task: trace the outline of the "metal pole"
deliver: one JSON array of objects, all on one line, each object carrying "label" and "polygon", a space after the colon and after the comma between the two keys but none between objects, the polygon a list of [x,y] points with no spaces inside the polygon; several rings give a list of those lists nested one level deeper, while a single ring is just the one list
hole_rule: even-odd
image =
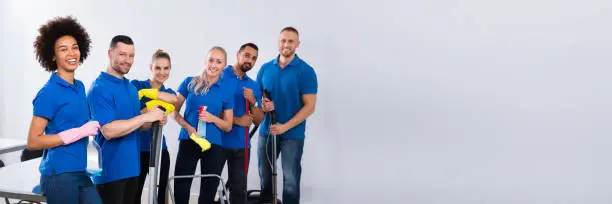
[{"label": "metal pole", "polygon": [[[163,138],[162,140],[163,134],[162,127],[159,121],[155,121],[152,125],[151,143],[149,163],[149,182],[150,180],[149,187],[149,204],[153,204],[157,203],[158,191],[158,178],[159,168],[161,161],[161,149]],[[164,111],[166,110],[162,107],[157,107]],[[165,193],[163,190],[161,193]]]}]

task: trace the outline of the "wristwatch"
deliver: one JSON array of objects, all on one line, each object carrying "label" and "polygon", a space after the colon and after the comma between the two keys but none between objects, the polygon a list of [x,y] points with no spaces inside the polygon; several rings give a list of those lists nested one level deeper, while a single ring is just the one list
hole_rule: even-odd
[{"label": "wristwatch", "polygon": [[256,100],[256,102],[251,104],[251,107],[255,107],[260,108],[258,106],[259,104]]}]

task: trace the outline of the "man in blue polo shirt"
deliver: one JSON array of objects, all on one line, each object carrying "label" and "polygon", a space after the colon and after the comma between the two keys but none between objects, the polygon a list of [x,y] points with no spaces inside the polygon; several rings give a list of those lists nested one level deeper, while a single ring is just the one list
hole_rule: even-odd
[{"label": "man in blue polo shirt", "polygon": [[138,178],[140,171],[140,144],[138,130],[150,129],[152,121],[161,121],[165,123],[166,113],[156,108],[141,115],[137,89],[123,76],[129,72],[134,58],[134,46],[130,36],[118,35],[112,39],[108,53],[110,60],[110,64],[105,72],[101,72],[92,84],[87,97],[91,108],[92,119],[99,121],[100,127],[100,132],[94,140],[99,144],[99,165],[102,169],[101,175],[92,178],[104,203],[116,203],[131,204],[135,202],[136,194],[138,187]]},{"label": "man in blue polo shirt", "polygon": [[[262,202],[270,202],[272,193],[272,175],[270,162],[278,158],[268,158],[272,153],[271,142],[271,135],[277,135],[277,148],[282,156],[283,188],[282,199],[284,204],[299,204],[300,194],[301,161],[305,136],[306,118],[314,112],[318,87],[317,77],[313,68],[300,58],[295,52],[300,44],[298,31],[292,27],[287,27],[281,30],[278,43],[279,55],[273,60],[264,64],[258,72],[257,81],[263,90],[270,93],[269,98],[264,98],[262,102],[265,118],[261,125],[258,152],[259,170],[262,191],[261,196]],[[275,111],[277,124],[271,124],[269,111]]]},{"label": "man in blue polo shirt", "polygon": [[228,164],[228,183],[230,191],[230,203],[246,203],[247,172],[248,166],[250,146],[248,135],[249,128],[253,123],[258,124],[262,121],[264,115],[259,105],[261,102],[261,93],[259,84],[249,77],[246,73],[252,69],[258,57],[258,47],[252,43],[247,43],[241,46],[237,54],[237,61],[234,66],[230,65],[223,70],[223,82],[233,89],[234,111],[233,125],[232,130],[223,137],[223,151]]}]

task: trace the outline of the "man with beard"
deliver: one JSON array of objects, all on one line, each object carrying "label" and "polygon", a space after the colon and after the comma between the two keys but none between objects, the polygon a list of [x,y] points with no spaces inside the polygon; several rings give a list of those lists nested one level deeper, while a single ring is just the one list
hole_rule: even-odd
[{"label": "man with beard", "polygon": [[151,128],[151,122],[158,121],[164,125],[166,121],[166,113],[160,109],[156,108],[141,114],[139,97],[137,89],[123,76],[129,72],[133,63],[135,53],[132,38],[120,34],[112,39],[108,53],[110,63],[105,72],[101,72],[92,84],[87,97],[89,104],[92,119],[99,121],[100,129],[95,141],[99,146],[99,165],[102,170],[101,174],[93,176],[93,180],[104,203],[114,203],[133,204],[138,187],[138,178],[140,171],[140,144],[138,131]]},{"label": "man with beard", "polygon": [[246,203],[247,172],[249,159],[248,155],[250,150],[250,139],[247,133],[252,123],[259,124],[263,119],[264,114],[259,105],[261,101],[261,92],[258,84],[245,73],[251,70],[257,59],[258,55],[258,47],[252,43],[247,43],[241,46],[237,54],[237,61],[235,65],[230,65],[225,68],[223,72],[223,83],[231,84],[235,91],[233,95],[234,103],[234,114],[232,130],[223,137],[223,146],[224,158],[228,163],[228,184],[230,191],[230,203]]},{"label": "man with beard", "polygon": [[[305,136],[306,118],[314,112],[318,87],[317,77],[313,68],[300,58],[295,52],[300,44],[298,31],[292,27],[286,27],[281,30],[278,45],[280,54],[274,59],[264,64],[258,72],[257,81],[263,91],[271,93],[262,100],[263,110],[266,114],[261,126],[258,150],[258,159],[262,190],[260,198],[264,202],[270,202],[272,195],[272,171],[270,162],[274,162],[277,158],[272,158],[272,137],[276,136],[276,148],[282,155],[283,186],[282,201],[287,204],[299,204],[300,194],[301,162]],[[276,123],[271,125],[270,111],[275,111]]]}]

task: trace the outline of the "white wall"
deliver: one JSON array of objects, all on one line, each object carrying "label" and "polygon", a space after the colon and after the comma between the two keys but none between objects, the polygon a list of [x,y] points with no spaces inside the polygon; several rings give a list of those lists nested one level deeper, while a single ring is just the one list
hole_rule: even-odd
[{"label": "white wall", "polygon": [[[4,110],[3,137],[25,137],[31,113],[31,99],[48,77],[34,61],[32,44],[38,26],[53,16],[71,14],[76,15],[90,33],[93,41],[91,56],[79,70],[77,76],[88,85],[107,64],[106,50],[111,36],[122,33],[132,36],[136,44],[136,61],[128,78],[144,78],[148,76],[146,67],[150,56],[157,47],[171,52],[174,69],[168,85],[176,87],[183,78],[199,71],[207,49],[214,45],[224,46],[232,54],[242,42],[253,41],[260,46],[260,59],[250,75],[254,76],[260,65],[276,56],[276,42],[279,30],[286,25],[294,25],[301,31],[302,46],[297,52],[318,71],[320,89],[316,113],[310,118],[303,162],[303,201],[314,203],[612,203],[610,148],[611,85],[608,79],[612,73],[610,61],[612,2],[603,0],[541,0],[495,1],[477,0],[455,1],[305,1],[300,2],[276,1],[214,1],[131,2],[115,1],[92,2],[70,1],[41,2],[40,1],[5,1],[3,57]],[[249,187],[257,188],[256,160],[252,159]],[[171,138],[176,136],[178,125],[171,123],[164,129]],[[174,161],[177,149],[176,140],[168,139]]]}]

